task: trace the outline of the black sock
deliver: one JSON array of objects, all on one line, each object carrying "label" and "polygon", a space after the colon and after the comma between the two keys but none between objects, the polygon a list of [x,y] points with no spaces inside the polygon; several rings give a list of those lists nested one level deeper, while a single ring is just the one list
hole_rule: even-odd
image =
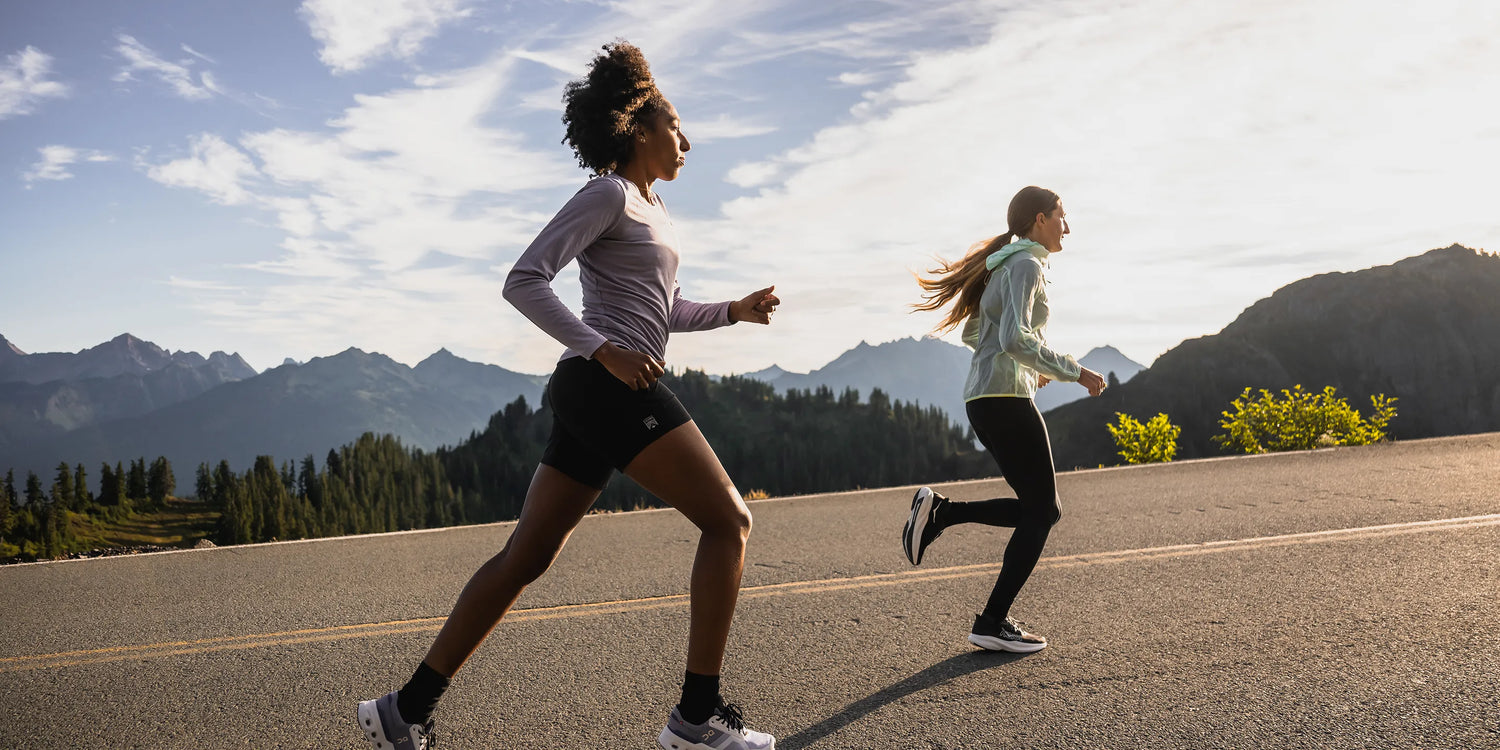
[{"label": "black sock", "polygon": [[693,724],[702,724],[712,716],[720,701],[720,675],[702,675],[687,670],[682,688],[682,698],[677,708],[684,721]]},{"label": "black sock", "polygon": [[404,721],[414,724],[427,724],[442,695],[450,683],[450,678],[444,676],[428,666],[424,660],[418,667],[406,685],[399,690],[397,698],[397,707]]}]

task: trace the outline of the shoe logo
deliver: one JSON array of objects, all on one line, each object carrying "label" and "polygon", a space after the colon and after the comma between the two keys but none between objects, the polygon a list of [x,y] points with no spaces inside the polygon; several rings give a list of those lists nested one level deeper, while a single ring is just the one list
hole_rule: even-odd
[{"label": "shoe logo", "polygon": [[713,729],[707,729],[702,736],[702,740],[705,742],[711,741],[717,733],[717,731]]},{"label": "shoe logo", "polygon": [[659,422],[654,415],[646,417],[643,421],[644,426],[648,429],[652,429],[653,430],[659,426]]}]

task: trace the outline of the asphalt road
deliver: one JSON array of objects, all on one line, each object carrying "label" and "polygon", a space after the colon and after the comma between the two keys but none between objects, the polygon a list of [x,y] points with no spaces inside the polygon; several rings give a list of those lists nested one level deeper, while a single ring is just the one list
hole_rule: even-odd
[{"label": "asphalt road", "polygon": [[[744,591],[726,663],[726,693],[783,748],[1498,748],[1500,729],[1500,433],[1303,453],[1068,473],[1059,478],[1065,515],[1014,612],[1053,644],[1026,658],[975,651],[964,638],[994,579],[1007,531],[977,527],[954,528],[933,546],[920,569],[906,564],[898,540],[911,487],[756,502]],[[360,748],[353,705],[398,686],[420,659],[462,583],[507,538],[509,523],[481,527],[6,567],[0,573],[0,748]],[[651,748],[681,679],[685,641],[687,576],[697,535],[679,515],[655,511],[588,517],[549,574],[536,583],[457,679],[438,715],[442,748]],[[957,500],[1005,494],[1002,481],[942,485]]]}]

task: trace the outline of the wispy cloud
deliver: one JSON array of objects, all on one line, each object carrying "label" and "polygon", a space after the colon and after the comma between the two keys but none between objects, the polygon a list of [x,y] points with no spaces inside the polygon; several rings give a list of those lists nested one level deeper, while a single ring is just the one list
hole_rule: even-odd
[{"label": "wispy cloud", "polygon": [[436,34],[442,26],[471,15],[466,0],[306,0],[298,10],[314,37],[322,44],[319,54],[320,60],[338,74],[357,71],[377,59],[389,56],[407,59],[419,52],[425,42]]},{"label": "wispy cloud", "polygon": [[115,160],[112,155],[92,149],[78,149],[63,145],[48,145],[38,149],[40,159],[27,171],[23,175],[23,180],[29,190],[35,181],[58,181],[70,179],[74,176],[68,169],[70,165],[80,162],[106,162]]},{"label": "wispy cloud", "polygon": [[[1308,273],[1370,265],[1471,236],[1500,236],[1486,201],[1500,145],[1487,88],[1500,61],[1495,9],[1448,0],[1424,4],[1422,25],[1397,0],[1372,0],[1350,19],[1341,0],[1270,0],[1250,8],[1172,0],[962,0],[941,3],[639,0],[631,3],[567,4],[579,22],[507,36],[493,59],[466,69],[414,77],[400,88],[361,95],[325,124],[193,139],[191,156],[146,166],[155,180],[197,190],[277,228],[283,239],[266,257],[224,269],[226,277],[180,287],[210,319],[275,340],[301,358],[356,344],[414,362],[441,345],[517,369],[544,371],[559,348],[497,299],[504,271],[583,178],[561,146],[554,116],[562,82],[579,74],[600,43],[620,35],[641,45],[699,145],[678,183],[662,187],[683,240],[683,289],[696,299],[728,299],[774,281],[786,304],[774,327],[673,338],[672,363],[746,372],[772,363],[807,370],[853,344],[924,333],[936,319],[907,313],[917,291],[909,273],[1001,230],[1006,201],[1023,184],[1046,184],[1064,195],[1075,233],[1054,267],[1054,343],[1076,353],[1109,342],[1143,361],[1184,338],[1210,332],[1259,296]],[[401,6],[376,20],[359,21],[355,5],[308,1],[302,11],[330,68],[347,73],[387,57],[409,58],[468,7],[458,3]],[[576,269],[558,278],[560,295],[577,304]],[[1234,274],[1232,293],[1204,282]],[[1399,49],[1377,44],[1400,36]]]},{"label": "wispy cloud", "polygon": [[[208,71],[202,72],[196,82],[190,66],[194,64],[194,60],[186,59],[176,62],[165,60],[131,35],[120,33],[117,37],[116,52],[127,62],[112,79],[119,82],[133,81],[138,73],[150,74],[169,86],[175,95],[188,100],[202,100],[211,98],[216,93],[220,93]],[[197,57],[203,57],[188,50]]]},{"label": "wispy cloud", "polygon": [[[747,260],[740,270],[778,282],[786,304],[776,337],[810,343],[787,367],[816,366],[820,354],[857,343],[920,334],[936,320],[904,313],[917,291],[908,274],[1003,229],[1005,204],[1023,184],[1043,184],[1062,193],[1076,232],[1054,266],[1055,342],[1077,353],[1108,341],[1145,360],[1185,338],[1212,332],[1261,295],[1309,273],[1385,262],[1465,237],[1494,236],[1493,207],[1483,207],[1500,153],[1493,98],[1474,94],[1494,87],[1492,70],[1500,69],[1499,15],[1492,7],[1451,1],[1424,7],[1419,25],[1402,2],[1369,3],[1357,19],[1346,18],[1340,2],[1285,2],[1242,7],[1155,0],[1125,6],[1103,1],[993,8],[970,19],[989,31],[980,42],[913,57],[890,84],[870,92],[845,121],[822,128],[802,144],[730,171],[729,180],[760,192],[724,203],[720,217],[679,220],[683,236],[711,254],[684,259],[711,269],[728,257]],[[746,346],[685,337],[676,352],[698,361],[743,360]],[[1111,311],[1138,309],[1150,289],[1153,326],[1116,326]],[[723,297],[737,289],[721,270],[706,270],[703,286]],[[1232,295],[1204,280],[1222,277],[1228,267],[1236,277]],[[1403,37],[1400,51],[1387,51],[1382,40]],[[1447,216],[1441,227],[1412,217]]]},{"label": "wispy cloud", "polygon": [[180,45],[182,50],[195,57],[210,64],[217,64],[216,60],[209,56],[196,50],[185,43]]},{"label": "wispy cloud", "polygon": [[777,128],[773,125],[746,119],[736,118],[726,114],[721,114],[714,118],[706,120],[694,120],[684,125],[684,131],[693,142],[704,143],[763,135],[775,132]]},{"label": "wispy cloud", "polygon": [[52,57],[30,45],[19,52],[8,55],[0,69],[0,120],[32,113],[39,100],[66,96],[70,90],[64,83],[47,79],[51,72]]},{"label": "wispy cloud", "polygon": [[247,203],[254,197],[248,188],[260,174],[247,155],[214,134],[200,134],[191,140],[191,155],[160,164],[149,164],[142,159],[138,163],[151,179],[168,186],[193,189],[206,193],[215,201],[224,205],[238,205]]}]

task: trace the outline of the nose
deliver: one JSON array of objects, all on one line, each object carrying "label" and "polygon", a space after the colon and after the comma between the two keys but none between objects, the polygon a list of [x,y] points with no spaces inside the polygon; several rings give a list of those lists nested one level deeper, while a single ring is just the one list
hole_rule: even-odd
[{"label": "nose", "polygon": [[1064,219],[1063,228],[1063,235],[1067,235],[1070,234],[1070,227],[1067,221]]},{"label": "nose", "polygon": [[691,145],[684,133],[679,132],[680,149],[683,153],[690,151]]}]

